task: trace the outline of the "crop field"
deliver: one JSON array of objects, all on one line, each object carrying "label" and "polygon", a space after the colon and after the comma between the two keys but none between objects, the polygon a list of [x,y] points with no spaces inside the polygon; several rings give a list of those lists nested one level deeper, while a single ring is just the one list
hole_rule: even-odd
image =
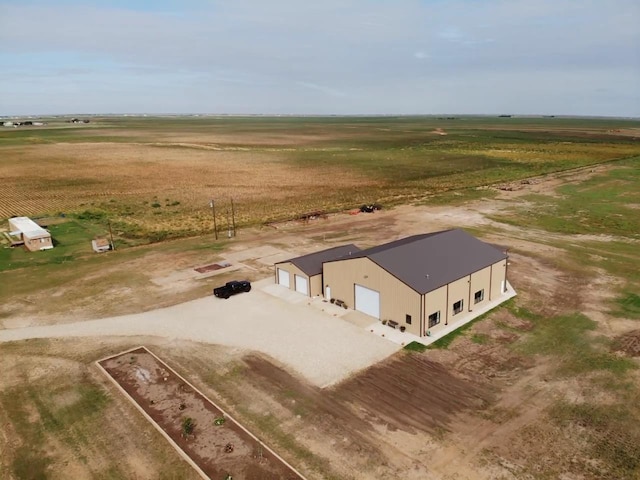
[{"label": "crop field", "polygon": [[[0,331],[45,326],[69,333],[69,337],[0,342],[0,479],[195,479],[197,475],[94,366],[94,361],[144,343],[206,395],[311,480],[377,480],[385,477],[412,480],[551,480],[640,480],[640,124],[632,121],[563,119],[311,118],[103,118],[78,128],[51,121],[47,130],[0,130],[1,178],[33,185],[45,200],[32,213],[43,218],[59,244],[41,255],[8,248],[0,248]],[[241,270],[198,280],[180,277],[186,271],[264,247],[305,253],[346,243],[371,246],[412,234],[460,227],[491,243],[509,246],[509,279],[519,296],[426,349],[411,346],[329,388],[318,389],[296,374],[295,365],[283,364],[261,352],[162,336],[127,337],[96,331],[96,337],[75,337],[68,323],[156,309],[212,294],[210,289],[238,274],[252,280],[273,276],[273,265],[246,259]],[[217,198],[224,213],[226,195],[233,195],[245,227],[237,238],[212,240],[208,198]],[[260,227],[262,222],[320,208],[341,210],[367,200],[394,206],[369,215],[338,214],[310,223],[287,222],[274,229]],[[141,245],[99,255],[87,251],[90,237],[106,234],[106,220],[117,226],[118,245],[148,243],[157,227],[176,237],[207,230],[207,235]],[[46,195],[48,181],[64,202],[54,209]],[[216,171],[227,180],[228,187],[198,177]],[[31,165],[68,166],[68,179],[62,171],[26,168]],[[111,169],[83,168],[97,161]],[[186,319],[177,314],[175,321],[189,329]],[[267,178],[279,178],[283,185],[269,185]],[[153,186],[141,184],[134,171]]]},{"label": "crop field", "polygon": [[75,127],[52,118],[47,126],[0,130],[0,219],[16,215],[40,216],[61,214],[83,216],[104,226],[110,220],[118,237],[132,244],[198,234],[212,230],[212,213],[208,201],[215,198],[219,228],[226,228],[231,198],[236,205],[236,222],[242,226],[261,224],[318,210],[341,211],[370,201],[390,205],[428,199],[432,194],[455,190],[472,191],[476,187],[640,155],[640,121],[545,118],[537,119],[462,117],[454,120],[425,117],[323,118],[198,117],[120,118],[94,118],[91,123]]}]

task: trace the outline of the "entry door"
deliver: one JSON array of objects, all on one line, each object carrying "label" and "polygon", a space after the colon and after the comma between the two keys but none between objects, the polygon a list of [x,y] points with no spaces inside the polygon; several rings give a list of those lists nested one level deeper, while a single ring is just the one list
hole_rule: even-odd
[{"label": "entry door", "polygon": [[355,309],[361,312],[376,318],[380,319],[380,303],[379,292],[356,284],[355,287]]},{"label": "entry door", "polygon": [[330,301],[331,299],[331,290],[330,286],[327,285],[325,288],[325,300]]},{"label": "entry door", "polygon": [[288,288],[290,287],[290,275],[288,271],[278,268],[277,270],[278,284],[279,284]]},{"label": "entry door", "polygon": [[308,289],[308,281],[306,277],[298,275],[294,275],[295,281],[295,288],[297,292],[307,295],[309,294]]}]

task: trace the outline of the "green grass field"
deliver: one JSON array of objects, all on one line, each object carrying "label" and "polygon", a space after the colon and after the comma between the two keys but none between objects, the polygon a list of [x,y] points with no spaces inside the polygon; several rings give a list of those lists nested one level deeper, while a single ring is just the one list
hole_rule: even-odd
[{"label": "green grass field", "polygon": [[[596,234],[640,238],[640,179],[640,155],[617,163],[617,168],[613,169],[604,176],[598,176],[575,185],[565,185],[558,189],[559,198],[531,195],[522,198],[528,203],[526,207],[517,207],[517,224],[526,223],[531,226],[553,232],[568,234]],[[513,224],[507,215],[495,218]]]}]

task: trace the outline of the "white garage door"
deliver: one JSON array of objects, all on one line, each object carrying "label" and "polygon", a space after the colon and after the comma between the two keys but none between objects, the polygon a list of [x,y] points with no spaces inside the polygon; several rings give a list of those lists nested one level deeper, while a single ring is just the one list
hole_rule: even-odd
[{"label": "white garage door", "polygon": [[379,292],[356,284],[355,287],[355,309],[366,314],[379,319],[380,317],[380,303]]},{"label": "white garage door", "polygon": [[306,277],[298,275],[294,275],[295,281],[295,288],[297,292],[302,293],[306,295],[308,295],[308,282]]},{"label": "white garage door", "polygon": [[284,286],[288,288],[290,287],[290,275],[288,271],[278,268],[277,271],[278,284]]}]

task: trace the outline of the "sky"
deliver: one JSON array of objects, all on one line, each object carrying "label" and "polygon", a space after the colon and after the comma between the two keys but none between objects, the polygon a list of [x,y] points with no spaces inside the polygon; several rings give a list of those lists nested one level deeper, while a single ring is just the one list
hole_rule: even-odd
[{"label": "sky", "polygon": [[640,0],[265,0],[55,0],[0,0],[0,115],[28,115],[114,113],[305,114],[524,114],[640,117]]}]

